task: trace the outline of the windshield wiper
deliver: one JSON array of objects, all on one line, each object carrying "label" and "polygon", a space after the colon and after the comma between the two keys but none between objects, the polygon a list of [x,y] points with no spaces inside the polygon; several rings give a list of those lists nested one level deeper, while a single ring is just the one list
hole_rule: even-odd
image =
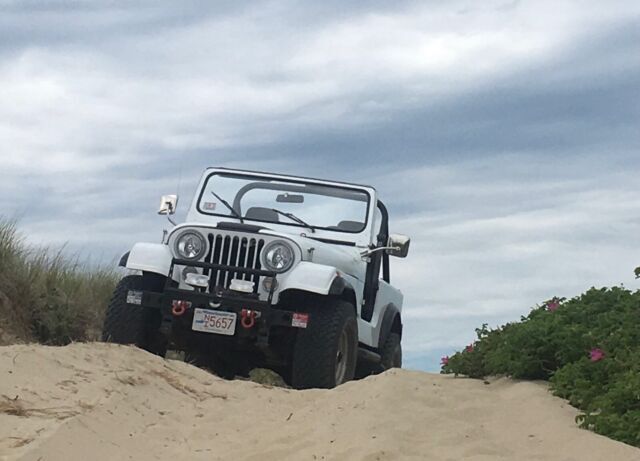
[{"label": "windshield wiper", "polygon": [[307,223],[305,221],[291,213],[281,211],[281,210],[276,209],[272,208],[272,212],[273,211],[290,219],[310,229],[312,233],[315,233],[315,228]]},{"label": "windshield wiper", "polygon": [[241,215],[225,200],[213,191],[209,192],[217,199],[232,213],[233,217],[239,219],[241,223],[245,223]]}]

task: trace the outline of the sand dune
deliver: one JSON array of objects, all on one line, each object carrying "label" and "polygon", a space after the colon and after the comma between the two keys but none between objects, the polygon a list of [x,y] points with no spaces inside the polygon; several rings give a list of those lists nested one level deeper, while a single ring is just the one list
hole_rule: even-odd
[{"label": "sand dune", "polygon": [[76,344],[61,349],[31,345],[0,347],[0,459],[7,460],[207,460],[389,460],[393,459],[442,460],[640,460],[639,450],[574,427],[576,411],[560,400],[549,395],[544,385],[500,380],[491,383],[402,370],[396,370],[333,390],[297,391],[266,387],[248,382],[222,380],[183,362],[164,360],[134,348],[101,344]]}]

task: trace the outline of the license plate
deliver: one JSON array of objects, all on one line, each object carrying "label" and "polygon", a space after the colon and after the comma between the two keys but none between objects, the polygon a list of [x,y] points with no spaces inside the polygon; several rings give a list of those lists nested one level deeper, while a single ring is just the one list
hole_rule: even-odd
[{"label": "license plate", "polygon": [[140,305],[142,305],[143,292],[141,291],[130,290],[127,292],[127,296],[126,300],[127,304]]},{"label": "license plate", "polygon": [[236,323],[237,315],[236,313],[224,312],[199,308],[195,308],[192,326],[192,330],[201,332],[225,335],[234,335]]}]

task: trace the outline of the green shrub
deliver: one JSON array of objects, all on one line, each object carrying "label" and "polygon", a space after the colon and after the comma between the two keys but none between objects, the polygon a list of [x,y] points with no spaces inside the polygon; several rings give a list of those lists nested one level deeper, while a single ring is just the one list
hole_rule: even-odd
[{"label": "green shrub", "polygon": [[458,374],[476,378],[492,375],[504,375],[522,379],[548,379],[555,394],[568,400],[584,413],[578,418],[581,426],[635,446],[640,446],[640,291],[632,292],[621,287],[614,288],[592,289],[580,296],[570,300],[554,298],[535,308],[519,322],[507,324],[496,329],[488,329],[486,325],[476,331],[478,339],[472,346],[443,360],[442,372]]},{"label": "green shrub", "polygon": [[111,270],[84,264],[64,256],[61,252],[53,253],[45,249],[29,248],[16,230],[15,222],[0,219],[0,320],[3,324],[0,340],[6,342],[10,340],[37,341],[47,344],[61,345],[74,341],[82,341],[98,339],[105,308],[117,281],[117,274]]}]

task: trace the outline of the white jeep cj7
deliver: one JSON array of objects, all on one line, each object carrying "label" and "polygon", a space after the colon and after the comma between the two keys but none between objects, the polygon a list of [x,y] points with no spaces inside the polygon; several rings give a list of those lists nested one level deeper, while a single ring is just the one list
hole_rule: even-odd
[{"label": "white jeep cj7", "polygon": [[[410,239],[400,235],[389,235],[387,210],[373,187],[268,173],[212,168],[205,171],[184,224],[177,225],[158,243],[137,243],[119,262],[129,273],[119,283],[107,311],[103,329],[103,340],[135,345],[162,356],[168,349],[183,350],[188,360],[207,366],[222,375],[245,374],[253,367],[268,367],[277,371],[295,388],[334,387],[355,377],[402,366],[402,293],[390,284],[389,256],[407,257]],[[178,196],[164,196],[159,214],[175,214]]]}]

